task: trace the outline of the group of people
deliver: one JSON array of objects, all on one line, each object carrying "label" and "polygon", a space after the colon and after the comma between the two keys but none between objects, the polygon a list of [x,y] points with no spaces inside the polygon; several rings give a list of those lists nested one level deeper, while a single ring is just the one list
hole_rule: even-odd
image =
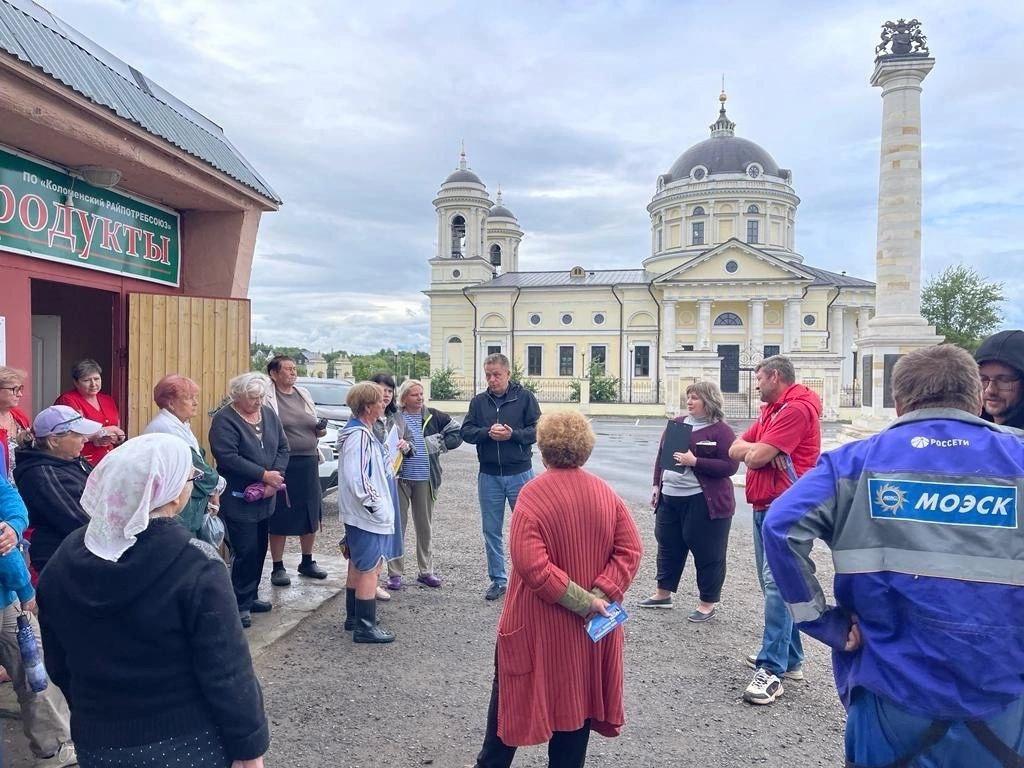
[{"label": "group of people", "polygon": [[[745,464],[745,494],[754,514],[754,563],[765,600],[761,648],[745,659],[755,672],[742,697],[752,704],[770,705],[784,693],[784,682],[803,678],[801,631],[832,647],[837,688],[847,709],[846,763],[857,768],[891,765],[1020,765],[1024,748],[1024,577],[1019,503],[1024,480],[1024,331],[1007,331],[985,340],[974,357],[950,344],[903,355],[893,370],[891,387],[899,419],[879,434],[821,454],[821,403],[783,355],[764,359],[755,372],[764,405],[757,420],[738,437],[724,420],[722,394],[712,382],[696,382],[685,390],[689,448],[675,452],[671,469],[656,458],[652,494],[658,550],[656,588],[638,607],[671,609],[687,557],[693,554],[699,596],[687,619],[712,622],[722,595],[734,498],[732,476]],[[126,441],[115,406],[100,391],[101,371],[89,360],[75,367],[76,390],[30,420],[17,409],[25,374],[0,366],[0,591],[4,596],[0,651],[23,708],[25,730],[41,766],[167,765],[260,768],[270,735],[243,630],[254,612],[271,609],[257,594],[269,548],[275,587],[291,583],[282,561],[287,536],[299,537],[301,577],[327,576],[311,557],[322,513],[317,475],[317,441],[325,429],[289,358],[274,358],[265,375],[246,373],[230,381],[228,402],[211,420],[211,463],[188,426],[198,409],[198,385],[183,376],[169,375],[153,391],[160,411],[140,437]],[[423,384],[382,376],[353,385],[346,398],[353,417],[338,433],[339,505],[347,560],[345,627],[359,643],[389,644],[396,637],[377,623],[377,605],[405,586],[404,540],[410,518],[417,537],[417,583],[438,589],[431,545],[433,507],[441,479],[440,455],[465,441],[476,446],[481,522],[491,601],[506,597],[498,624],[491,698],[477,768],[511,766],[517,747],[547,742],[550,766],[583,766],[591,731],[615,737],[624,725],[622,628],[593,643],[586,623],[618,610],[639,569],[643,546],[631,513],[609,484],[583,469],[597,441],[586,417],[574,412],[542,414],[534,395],[511,379],[509,360],[498,353],[483,361],[487,388],[473,398],[463,424],[426,404]],[[32,692],[12,639],[23,611],[40,634],[51,685]],[[835,606],[827,604],[809,554],[815,538],[832,548]],[[211,516],[223,517],[234,557],[229,570],[219,551],[201,539]],[[33,526],[29,558],[38,586],[17,549]],[[507,573],[503,533],[506,507],[512,510]],[[534,477],[532,445],[537,444],[546,472]]]}]

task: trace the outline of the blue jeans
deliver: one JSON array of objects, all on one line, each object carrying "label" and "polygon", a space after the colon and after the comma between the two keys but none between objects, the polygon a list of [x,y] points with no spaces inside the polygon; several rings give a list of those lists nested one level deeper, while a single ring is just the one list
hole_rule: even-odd
[{"label": "blue jeans", "polygon": [[[999,768],[1004,764],[980,743],[964,721],[954,721],[934,744],[922,750],[925,733],[933,722],[932,718],[913,714],[863,688],[856,688],[848,712],[845,740],[846,759],[859,768],[889,765],[902,758],[917,756],[908,765],[917,768]],[[1007,748],[1019,754],[1024,752],[1024,699],[1020,699],[998,714],[983,722]]]},{"label": "blue jeans", "polygon": [[489,575],[492,583],[506,585],[508,581],[504,555],[503,532],[506,499],[511,510],[513,510],[521,488],[535,475],[532,469],[519,474],[507,476],[497,476],[480,473],[478,477],[478,493],[482,518],[482,528]]},{"label": "blue jeans", "polygon": [[761,529],[766,513],[765,511],[753,511],[753,526],[755,561],[760,585],[764,595],[764,629],[762,643],[757,659],[757,667],[766,669],[780,678],[785,671],[794,669],[802,665],[804,656],[799,630],[795,625],[776,584],[765,556]]}]

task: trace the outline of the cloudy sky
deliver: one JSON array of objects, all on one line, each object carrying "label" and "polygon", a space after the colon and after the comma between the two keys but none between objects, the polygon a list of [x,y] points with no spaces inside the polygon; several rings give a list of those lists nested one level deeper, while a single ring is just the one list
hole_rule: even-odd
[{"label": "cloudy sky", "polygon": [[216,122],[286,202],[280,212],[263,216],[251,288],[256,336],[262,341],[327,350],[427,349],[427,260],[435,251],[436,220],[431,201],[458,159],[459,140],[465,138],[469,162],[493,194],[498,184],[527,234],[521,249],[520,269],[639,268],[651,240],[646,209],[657,179],[688,146],[708,137],[723,73],[737,134],[762,144],[783,167],[792,168],[798,195],[797,248],[812,265],[873,279],[881,99],[868,83],[881,22],[898,14],[920,17],[937,63],[924,92],[925,274],[962,261],[1007,284],[1007,325],[1024,327],[1024,108],[1022,94],[1024,15],[1019,2],[820,2],[813,0],[738,2],[431,2],[341,3],[265,0],[46,0],[47,8]]}]

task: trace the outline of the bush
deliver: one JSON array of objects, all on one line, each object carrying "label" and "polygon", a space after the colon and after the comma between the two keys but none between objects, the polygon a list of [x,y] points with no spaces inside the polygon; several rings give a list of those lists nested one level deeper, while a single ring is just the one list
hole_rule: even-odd
[{"label": "bush", "polygon": [[510,381],[515,382],[531,393],[536,394],[538,390],[538,386],[537,382],[525,377],[525,373],[521,364],[515,362],[510,373]]},{"label": "bush", "polygon": [[[590,392],[590,402],[616,402],[619,398],[619,379],[602,373],[599,364],[592,363],[589,370]],[[581,392],[581,379],[574,379],[569,386],[569,402],[580,402]]]},{"label": "bush", "polygon": [[432,375],[430,385],[430,396],[432,400],[456,400],[462,395],[454,379],[455,372],[450,366],[446,368],[435,370]]}]

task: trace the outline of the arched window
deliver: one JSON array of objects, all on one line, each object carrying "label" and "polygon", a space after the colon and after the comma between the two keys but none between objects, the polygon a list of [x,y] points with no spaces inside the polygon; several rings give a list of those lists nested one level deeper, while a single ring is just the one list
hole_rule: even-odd
[{"label": "arched window", "polygon": [[457,336],[453,336],[448,339],[448,343],[451,344],[461,344],[462,342],[461,338]]},{"label": "arched window", "polygon": [[501,247],[497,244],[492,244],[489,250],[490,258],[490,263],[494,266],[501,266],[502,262],[502,258]]},{"label": "arched window", "polygon": [[737,314],[730,312],[724,312],[717,316],[714,322],[714,326],[742,326],[743,324],[741,319]]},{"label": "arched window", "polygon": [[463,258],[465,253],[466,237],[466,222],[463,216],[457,215],[452,219],[451,226],[451,254],[452,258]]},{"label": "arched window", "polygon": [[702,206],[697,206],[693,209],[692,216],[702,216],[706,215],[705,210]]},{"label": "arched window", "polygon": [[748,214],[760,214],[759,208],[756,204],[752,204],[748,206],[747,211]]}]

